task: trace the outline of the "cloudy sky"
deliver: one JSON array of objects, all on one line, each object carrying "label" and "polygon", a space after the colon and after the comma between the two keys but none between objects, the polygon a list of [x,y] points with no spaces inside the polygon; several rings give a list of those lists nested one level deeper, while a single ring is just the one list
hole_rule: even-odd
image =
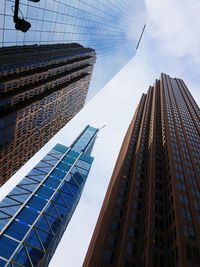
[{"label": "cloudy sky", "polygon": [[161,72],[167,73],[173,77],[182,78],[185,82],[198,104],[200,104],[200,36],[199,32],[200,18],[200,1],[196,0],[146,0],[148,17],[147,26],[137,54],[111,82],[95,97],[85,107],[73,120],[69,123],[15,175],[1,188],[0,193],[1,198],[9,192],[12,186],[18,182],[28,171],[32,167],[58,142],[69,145],[85,126],[86,124],[90,124],[95,127],[107,126],[100,132],[93,151],[93,155],[95,160],[82,195],[80,202],[50,264],[50,267],[62,266],[65,261],[69,267],[77,267],[81,266],[93,231],[107,187],[121,143],[142,93],[147,91],[149,85],[153,84],[155,79],[160,77]]}]

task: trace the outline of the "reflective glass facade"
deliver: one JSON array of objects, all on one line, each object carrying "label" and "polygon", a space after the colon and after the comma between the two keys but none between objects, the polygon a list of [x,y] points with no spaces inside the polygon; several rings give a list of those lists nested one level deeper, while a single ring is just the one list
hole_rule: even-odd
[{"label": "reflective glass facade", "polygon": [[0,46],[5,46],[39,44],[62,43],[79,43],[85,47],[89,47],[95,49],[97,56],[97,64],[96,64],[89,93],[89,98],[96,94],[134,55],[136,51],[137,44],[145,22],[145,5],[144,0],[59,0],[41,0],[38,4],[27,0],[20,0],[20,9],[19,16],[30,22],[32,26],[28,32],[24,33],[15,30],[15,26],[13,22],[13,12],[14,0],[2,0],[0,14]]},{"label": "reflective glass facade", "polygon": [[149,87],[147,94],[143,94],[122,145],[105,198],[93,236],[83,266],[88,267],[92,266],[99,267],[105,266],[148,267],[200,267],[200,130],[200,110],[183,80],[174,78],[162,73],[160,80],[156,80],[154,85]]},{"label": "reflective glass facade", "polygon": [[15,172],[29,159],[72,118],[79,112],[84,105],[86,98],[96,57],[95,51],[90,48],[86,48],[76,43],[68,44],[28,45],[22,48],[18,46],[0,48],[1,61],[0,64],[0,185],[6,182],[14,172]]},{"label": "reflective glass facade", "polygon": [[[94,143],[98,130],[88,125],[72,145],[68,147],[58,144],[40,161],[0,203],[0,266],[5,267],[22,266],[26,267],[31,266],[38,266],[43,267],[48,266],[50,260],[71,218],[80,198],[83,188],[93,161],[93,157],[91,157],[90,152]],[[75,148],[78,143],[78,149]]]}]

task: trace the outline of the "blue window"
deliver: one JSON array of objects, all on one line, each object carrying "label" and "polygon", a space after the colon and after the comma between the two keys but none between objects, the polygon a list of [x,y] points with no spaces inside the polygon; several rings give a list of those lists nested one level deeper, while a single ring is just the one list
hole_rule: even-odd
[{"label": "blue window", "polygon": [[44,185],[49,186],[47,187],[57,188],[61,182],[59,181],[61,180],[55,179],[52,177],[50,177],[46,179],[44,183]]},{"label": "blue window", "polygon": [[65,206],[66,205],[62,197],[61,198],[61,194],[58,192],[57,192],[54,197],[53,200],[55,202],[61,205]]},{"label": "blue window", "polygon": [[41,211],[46,204],[47,202],[47,200],[39,196],[35,196],[35,194],[27,203],[28,206],[38,211]]},{"label": "blue window", "polygon": [[60,191],[68,195],[69,195],[69,198],[70,196],[73,202],[73,193],[70,189],[68,185],[68,182],[65,182],[65,184],[64,182],[60,188]]},{"label": "blue window", "polygon": [[0,259],[0,266],[3,266],[1,267],[5,266],[6,263],[7,262],[2,259]]},{"label": "blue window", "polygon": [[74,174],[73,177],[77,184],[80,185],[83,183],[83,178],[78,172]]},{"label": "blue window", "polygon": [[47,249],[49,245],[53,238],[54,237],[50,234],[39,229],[37,231],[41,241],[45,249]]},{"label": "blue window", "polygon": [[56,150],[63,153],[64,154],[68,149],[69,148],[65,146],[60,144],[57,144],[54,148],[54,150]]},{"label": "blue window", "polygon": [[22,240],[25,235],[29,229],[29,228],[30,227],[25,224],[21,222],[14,220],[6,230],[5,233],[6,234],[20,241],[21,240]]},{"label": "blue window", "polygon": [[0,246],[1,256],[5,258],[9,259],[12,254],[17,247],[19,243],[7,237],[3,236],[1,236],[0,239]]},{"label": "blue window", "polygon": [[67,214],[68,214],[69,209],[65,207],[58,204],[54,203],[54,205],[61,218],[62,218]]},{"label": "blue window", "polygon": [[51,233],[51,230],[46,220],[45,216],[43,216],[43,213],[40,218],[38,220],[35,226],[36,228],[40,228],[42,230],[49,231],[47,232]]},{"label": "blue window", "polygon": [[36,194],[44,198],[49,199],[52,195],[54,192],[54,190],[49,188],[50,187],[43,186],[43,185],[37,190]]},{"label": "blue window", "polygon": [[45,214],[46,217],[48,222],[50,225],[53,231],[55,232],[61,223],[62,223],[60,219],[50,216],[47,214]]},{"label": "blue window", "polygon": [[67,163],[72,165],[75,161],[76,159],[71,157],[68,155],[66,155],[62,160],[62,162],[67,162]]},{"label": "blue window", "polygon": [[33,246],[34,247],[38,248],[42,250],[43,250],[40,240],[39,241],[38,236],[36,232],[36,231],[38,231],[33,228],[30,232],[28,236],[25,241],[25,243],[27,243]]},{"label": "blue window", "polygon": [[51,216],[59,219],[59,217],[57,212],[51,202],[48,207],[45,211],[45,214],[47,214]]},{"label": "blue window", "polygon": [[24,265],[28,267],[31,266],[28,256],[25,250],[24,246],[21,246],[19,250],[17,252],[13,258],[13,261],[19,264]]},{"label": "blue window", "polygon": [[68,155],[69,155],[74,158],[78,158],[79,154],[80,153],[70,150],[72,151],[69,151]]},{"label": "blue window", "polygon": [[64,162],[60,162],[57,167],[58,168],[65,171],[66,172],[68,172],[70,170],[71,166],[72,165],[68,165],[70,164]]},{"label": "blue window", "polygon": [[75,196],[79,191],[79,187],[76,182],[75,182],[73,178],[68,182],[68,185],[70,189],[73,193]]},{"label": "blue window", "polygon": [[66,173],[61,170],[60,170],[56,168],[56,169],[53,170],[51,174],[51,175],[53,178],[61,180],[65,177]]},{"label": "blue window", "polygon": [[17,220],[18,219],[23,222],[27,224],[30,224],[31,225],[39,215],[39,213],[32,209],[27,207],[24,207],[21,211],[17,216]]},{"label": "blue window", "polygon": [[[42,257],[43,257],[44,253],[40,250],[29,246],[27,244],[26,247],[30,256],[31,260],[33,264],[33,266],[38,266],[39,262],[40,262]],[[27,266],[26,264],[25,266]]]},{"label": "blue window", "polygon": [[79,160],[76,162],[76,166],[77,166],[83,169],[88,170],[90,169],[91,165],[91,164],[81,160]]},{"label": "blue window", "polygon": [[55,165],[58,161],[59,160],[54,157],[49,155],[46,155],[43,159],[43,161],[53,165]]},{"label": "blue window", "polygon": [[93,157],[85,155],[86,154],[82,154],[80,157],[80,159],[90,164],[92,164],[92,163],[94,159]]}]

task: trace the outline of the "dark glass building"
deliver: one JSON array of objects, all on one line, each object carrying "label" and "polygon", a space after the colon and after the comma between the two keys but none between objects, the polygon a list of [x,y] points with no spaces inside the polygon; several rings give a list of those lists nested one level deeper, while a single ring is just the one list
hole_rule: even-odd
[{"label": "dark glass building", "polygon": [[156,80],[154,86],[149,87],[147,94],[143,94],[122,145],[113,173],[93,235],[83,266],[88,267],[92,266],[139,267],[200,267],[200,130],[200,110],[182,79],[174,79],[163,73],[160,80]]},{"label": "dark glass building", "polygon": [[0,48],[0,55],[1,59],[0,66],[0,186],[29,159],[75,115],[79,112],[84,105],[86,98],[96,57],[96,53],[93,49],[84,47],[75,43],[69,44],[33,45],[24,46],[23,50],[18,46]]},{"label": "dark glass building", "polygon": [[98,130],[88,125],[69,148],[58,143],[41,161],[40,161],[0,203],[0,266],[25,266],[23,267],[33,266],[44,267],[48,265],[79,201],[85,183],[93,161],[93,157],[90,154],[96,138]]},{"label": "dark glass building", "polygon": [[89,93],[89,98],[95,95],[99,90],[103,88],[106,84],[135,54],[138,41],[146,20],[145,15],[145,5],[144,0],[122,0],[118,1],[98,0],[42,0],[37,3],[27,0],[20,0],[19,10],[19,16],[31,23],[31,27],[28,32],[24,33],[16,30],[13,21],[13,12],[15,0],[1,0],[0,21],[0,46],[8,46],[38,44],[73,43],[78,43],[84,46],[94,48],[97,54],[97,61],[91,83]]}]

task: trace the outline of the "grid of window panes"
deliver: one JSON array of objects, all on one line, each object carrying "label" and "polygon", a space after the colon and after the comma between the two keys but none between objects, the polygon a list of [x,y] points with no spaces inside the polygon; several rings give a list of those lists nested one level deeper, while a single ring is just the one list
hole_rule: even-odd
[{"label": "grid of window panes", "polygon": [[[50,259],[56,248],[54,244],[58,243],[78,203],[84,185],[90,169],[93,159],[89,154],[80,152],[59,144],[57,144],[21,181],[0,203],[0,266],[47,266]],[[94,139],[98,130],[89,126],[83,131],[83,135],[88,131],[93,130],[93,137]],[[87,146],[89,142],[83,143],[83,148]]]},{"label": "grid of window panes", "polygon": [[0,46],[7,46],[31,44],[64,43],[74,42],[79,43],[86,47],[90,47],[95,49],[97,53],[97,61],[91,85],[90,96],[92,96],[102,88],[135,54],[137,44],[145,22],[145,5],[144,0],[59,0],[42,0],[36,3],[26,0],[20,0],[20,9],[19,16],[24,18],[31,23],[31,28],[26,34],[16,30],[13,21],[13,12],[14,0],[2,0],[0,12]]},{"label": "grid of window panes", "polygon": [[[199,188],[200,166],[200,135],[198,130],[200,123],[200,112],[199,108],[190,94],[188,90],[181,79],[173,79],[166,75],[163,78],[166,107],[166,112],[170,136],[170,141],[173,157],[173,166],[175,173],[176,186],[178,190],[177,195],[179,215],[178,215],[181,220],[182,233],[185,240],[185,246],[188,259],[195,264],[199,264],[199,256],[197,257],[199,249],[199,245],[197,241],[199,238],[200,194]],[[177,242],[175,238],[173,242]]]}]

